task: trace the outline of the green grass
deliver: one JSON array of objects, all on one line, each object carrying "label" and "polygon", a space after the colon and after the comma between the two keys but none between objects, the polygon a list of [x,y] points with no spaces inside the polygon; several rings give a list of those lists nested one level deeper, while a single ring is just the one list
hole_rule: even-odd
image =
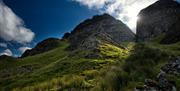
[{"label": "green grass", "polygon": [[128,56],[129,52],[129,51],[125,49],[120,48],[116,46],[108,44],[105,44],[101,45],[99,49],[100,49],[100,53],[102,56],[102,58],[115,58],[123,60],[127,58],[129,55]]},{"label": "green grass", "polygon": [[[87,54],[93,52],[83,50],[67,51],[66,49],[69,45],[68,41],[64,41],[59,47],[53,50],[37,55],[15,60],[6,60],[2,63],[0,63],[0,90],[3,91],[131,91],[137,86],[142,85],[146,78],[150,78],[155,79],[155,78],[159,71],[161,66],[168,62],[168,57],[172,55],[176,55],[176,56],[180,54],[179,50],[180,48],[178,43],[170,45],[162,45],[155,42],[143,43],[123,43],[123,46],[126,46],[126,48],[121,48],[117,46],[109,44],[103,44],[98,47],[100,57],[88,59],[83,56]],[[169,77],[169,79],[175,80],[178,85],[180,82],[179,77]],[[178,89],[180,88],[177,84]]]},{"label": "green grass", "polygon": [[[39,54],[37,55],[24,58],[15,60],[9,60],[11,61],[6,60],[5,62],[0,64],[0,72],[1,70],[0,79],[0,89],[6,91],[13,90],[18,91],[23,90],[21,91],[26,91],[30,90],[33,91],[37,89],[45,90],[56,89],[90,89],[88,88],[98,85],[96,84],[100,84],[99,80],[101,77],[100,70],[105,69],[110,65],[113,65],[118,61],[117,58],[120,54],[113,56],[117,59],[113,58],[103,59],[104,58],[90,59],[89,59],[81,57],[82,53],[81,51],[79,54],[73,55],[72,54],[77,52],[70,52],[65,49],[69,46],[68,42],[62,42],[62,44],[60,47],[45,53]],[[117,51],[121,50],[118,48],[113,50]],[[67,83],[65,82],[67,81],[63,79],[68,79]],[[60,86],[57,84],[62,83]]]},{"label": "green grass", "polygon": [[[66,43],[62,43],[63,45],[58,48],[48,52],[34,56],[27,57],[22,59],[18,59],[7,63],[6,64],[2,63],[0,64],[1,70],[1,72],[0,77],[5,76],[3,79],[0,79],[1,84],[0,85],[1,88],[5,90],[7,89],[11,89],[11,88],[19,86],[19,85],[24,86],[27,84],[30,84],[36,81],[39,81],[47,78],[44,78],[48,76],[48,74],[42,75],[44,74],[40,73],[40,70],[42,70],[41,72],[45,71],[44,70],[48,71],[45,68],[51,65],[53,66],[57,60],[60,60],[64,58],[68,53],[65,51],[63,50],[69,45]],[[45,77],[40,77],[43,76]],[[36,74],[37,73],[39,74]]]}]

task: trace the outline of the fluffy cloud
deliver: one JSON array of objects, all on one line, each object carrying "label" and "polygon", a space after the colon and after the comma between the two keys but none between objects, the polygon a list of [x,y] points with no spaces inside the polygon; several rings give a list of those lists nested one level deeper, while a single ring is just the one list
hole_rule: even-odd
[{"label": "fluffy cloud", "polygon": [[31,49],[33,48],[27,47],[20,47],[18,50],[22,53],[23,53],[27,50]]},{"label": "fluffy cloud", "polygon": [[141,9],[142,9],[153,3],[158,0],[72,0],[75,1],[83,5],[88,6],[88,8],[92,9],[96,9],[103,13],[108,13],[113,16],[120,20],[121,20],[126,24],[132,29],[133,29],[135,33],[136,24],[136,20],[138,19],[137,15]]},{"label": "fluffy cloud", "polygon": [[4,50],[1,54],[0,52],[0,56],[3,55],[12,56],[13,54],[11,50],[9,49]]},{"label": "fluffy cloud", "polygon": [[5,48],[7,48],[7,44],[5,43],[0,43],[0,47]]},{"label": "fluffy cloud", "polygon": [[27,43],[32,41],[34,37],[35,34],[29,29],[24,26],[24,24],[23,20],[16,15],[11,9],[2,2],[2,0],[0,0],[0,38],[4,39],[6,41],[14,41],[20,43]]},{"label": "fluffy cloud", "polygon": [[80,2],[80,3],[89,7],[90,8],[95,8],[100,9],[98,8],[103,8],[107,0],[72,0],[75,1]]}]

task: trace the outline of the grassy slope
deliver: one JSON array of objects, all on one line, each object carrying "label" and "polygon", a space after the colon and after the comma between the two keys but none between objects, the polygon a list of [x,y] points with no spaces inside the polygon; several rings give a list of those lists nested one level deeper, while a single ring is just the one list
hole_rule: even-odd
[{"label": "grassy slope", "polygon": [[[155,78],[160,68],[163,64],[167,62],[168,56],[173,55],[180,55],[180,43],[175,44],[171,45],[161,45],[155,42],[149,43],[138,44],[132,43],[124,43],[124,45],[128,46],[127,49],[122,49],[118,47],[108,44],[101,45],[99,48],[100,49],[101,57],[96,59],[89,59],[81,57],[87,51],[79,52],[69,52],[64,49],[69,45],[67,42],[63,42],[61,46],[58,48],[48,52],[34,56],[29,57],[12,61],[11,60],[0,63],[0,90],[4,90],[7,91],[11,90],[18,91],[50,91],[48,90],[57,91],[61,90],[66,91],[70,90],[73,91],[91,90],[94,91],[120,91],[118,90],[127,91],[131,91],[134,87],[143,83],[145,78]],[[178,83],[180,82],[180,79],[174,77],[174,80]],[[180,88],[179,84],[178,89]]]},{"label": "grassy slope", "polygon": [[[1,70],[0,77],[0,86],[1,90],[5,90],[6,91],[11,90],[15,90],[19,91],[19,89],[23,90],[27,90],[31,89],[33,91],[36,89],[42,90],[43,89],[74,89],[72,88],[81,89],[88,89],[93,87],[99,84],[101,75],[106,73],[106,69],[111,65],[115,65],[120,59],[119,59],[121,55],[124,51],[128,52],[125,50],[123,50],[117,47],[107,44],[100,47],[101,50],[102,48],[102,58],[96,59],[87,59],[79,57],[84,54],[82,53],[84,52],[74,54],[73,52],[69,52],[65,50],[69,43],[65,42],[60,46],[60,47],[51,51],[41,54],[35,56],[31,56],[26,58],[15,60],[7,60],[0,63],[0,72]],[[108,51],[108,54],[104,53]],[[122,58],[126,57],[124,56],[124,54]],[[100,71],[101,69],[102,73]],[[103,58],[106,57],[108,58]]]}]

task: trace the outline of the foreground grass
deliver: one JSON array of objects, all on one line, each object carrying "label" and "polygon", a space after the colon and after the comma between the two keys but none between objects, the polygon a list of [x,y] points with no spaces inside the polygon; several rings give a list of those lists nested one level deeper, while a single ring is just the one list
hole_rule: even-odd
[{"label": "foreground grass", "polygon": [[[99,46],[100,53],[100,57],[91,59],[86,58],[82,57],[83,54],[87,54],[87,51],[81,51],[81,53],[74,52],[70,52],[65,49],[69,46],[68,42],[62,42],[62,45],[58,48],[48,52],[34,56],[29,57],[12,61],[14,60],[5,61],[5,63],[0,63],[0,87],[1,91],[132,91],[134,87],[142,84],[146,78],[154,79],[159,71],[161,66],[168,61],[169,56],[174,55],[178,56],[180,53],[178,49],[180,44],[178,43],[170,45],[161,45],[155,42],[149,43],[123,43],[127,48],[122,48],[109,44],[104,44]],[[180,79],[177,77],[170,77],[177,82],[175,83],[180,83]],[[179,90],[179,84],[177,84]]]}]

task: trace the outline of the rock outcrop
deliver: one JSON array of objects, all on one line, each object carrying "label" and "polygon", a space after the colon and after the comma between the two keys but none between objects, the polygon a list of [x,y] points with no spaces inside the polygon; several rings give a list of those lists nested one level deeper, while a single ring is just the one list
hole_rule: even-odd
[{"label": "rock outcrop", "polygon": [[94,49],[100,44],[103,42],[106,42],[111,43],[117,45],[125,41],[133,41],[135,38],[135,34],[124,24],[121,21],[117,20],[111,16],[107,14],[102,14],[104,15],[99,15],[95,16],[91,19],[86,20],[77,26],[70,34],[68,33],[65,34],[64,38],[70,40],[71,44],[69,48],[72,50],[75,49],[79,48],[82,49],[86,49],[90,50]]},{"label": "rock outcrop", "polygon": [[56,38],[49,38],[47,39],[46,39],[36,45],[33,49],[29,50],[26,50],[22,55],[22,57],[32,56],[38,54],[45,52],[46,52],[53,49],[58,47],[60,44],[61,40]]},{"label": "rock outcrop", "polygon": [[[137,23],[137,40],[140,41],[146,41],[151,40],[151,39],[161,35],[167,32],[176,31],[178,30],[173,30],[173,28],[175,24],[180,18],[180,4],[177,2],[173,0],[160,0],[158,1],[146,8],[140,11],[139,15],[138,15],[140,18],[138,22]],[[168,33],[167,36],[169,36],[169,35]],[[172,35],[170,35],[170,36],[174,36]],[[167,40],[168,42],[170,41],[168,40]],[[173,37],[172,39],[174,39]]]},{"label": "rock outcrop", "polygon": [[145,85],[140,87],[136,87],[135,90],[136,91],[177,91],[176,88],[176,82],[170,79],[168,79],[168,76],[178,76],[176,77],[180,76],[180,58],[178,57],[172,57],[168,63],[161,67],[160,73],[157,76],[156,80],[146,79],[145,81]]}]

